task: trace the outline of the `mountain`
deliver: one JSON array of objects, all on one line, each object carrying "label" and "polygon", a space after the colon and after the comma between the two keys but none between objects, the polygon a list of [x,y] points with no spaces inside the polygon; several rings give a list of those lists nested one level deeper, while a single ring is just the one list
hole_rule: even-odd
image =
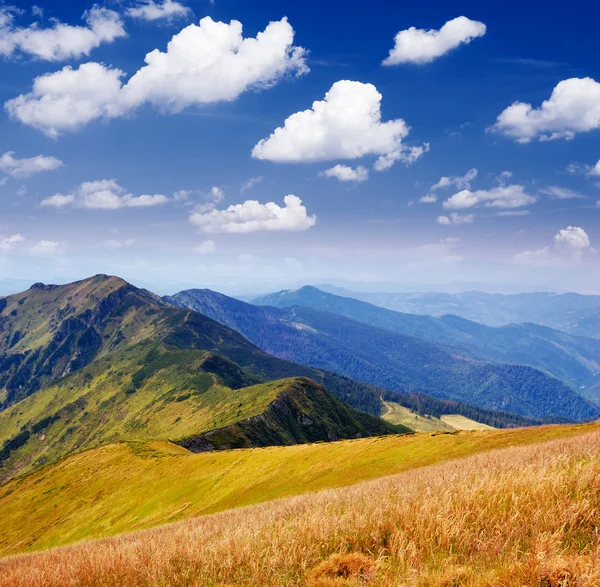
[{"label": "mountain", "polygon": [[149,292],[135,287],[118,278],[102,275],[63,286],[35,284],[30,290],[0,299],[0,481],[56,460],[76,450],[120,440],[169,440],[206,449],[330,440],[408,431],[356,410],[335,399],[323,385],[354,404],[369,407],[376,416],[381,411],[380,391],[327,373],[270,356],[235,331],[197,312],[176,308]]},{"label": "mountain", "polygon": [[408,313],[438,316],[453,314],[490,326],[502,326],[514,323],[531,322],[543,325],[575,335],[600,339],[600,296],[571,293],[560,294],[543,292],[508,294],[501,294],[472,291],[461,293],[391,293],[359,292],[331,286],[323,285],[318,289],[345,297],[350,297],[392,310]]},{"label": "mountain", "polygon": [[453,315],[446,315],[436,318],[431,316],[410,314],[389,310],[358,300],[328,293],[313,287],[308,286],[294,291],[286,290],[256,299],[253,303],[278,307],[303,306],[334,313],[406,335],[414,336],[445,345],[478,359],[531,366],[560,379],[570,386],[577,389],[590,400],[600,404],[600,340],[570,335],[560,331],[531,323],[513,324],[502,327],[490,327]]},{"label": "mountain", "polygon": [[[281,308],[251,305],[209,290],[188,290],[165,299],[169,302],[193,309],[235,329],[266,351],[280,357],[343,374],[354,379],[406,394],[417,393],[475,405],[487,409],[501,410],[535,418],[562,418],[581,420],[597,417],[600,410],[557,379],[530,367],[486,362],[446,346],[378,327],[333,313],[298,305]],[[316,290],[307,292],[325,298],[330,295]],[[279,301],[283,306],[287,299],[280,293]],[[463,412],[457,412],[479,421],[485,421]],[[425,317],[434,326],[438,325],[434,319]],[[378,313],[383,311],[379,308],[368,306]],[[385,400],[398,401],[385,395]]]}]

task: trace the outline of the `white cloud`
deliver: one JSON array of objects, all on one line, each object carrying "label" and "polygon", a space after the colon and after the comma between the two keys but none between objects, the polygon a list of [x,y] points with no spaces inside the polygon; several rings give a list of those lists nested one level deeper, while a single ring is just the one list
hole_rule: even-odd
[{"label": "white cloud", "polygon": [[207,16],[201,20],[199,25],[190,24],[172,38],[165,53],[156,49],[145,56],[146,64],[133,75],[125,85],[120,82],[125,72],[99,63],[90,62],[73,69],[68,66],[57,72],[35,78],[32,91],[5,102],[5,108],[11,117],[36,128],[53,137],[65,131],[73,131],[96,119],[124,116],[144,104],[152,104],[163,112],[176,113],[189,106],[236,99],[245,91],[270,87],[289,74],[301,75],[308,71],[305,61],[306,50],[293,46],[294,31],[286,19],[271,23],[255,38],[242,38],[242,23],[234,20],[230,23],[216,22]]},{"label": "white cloud", "polygon": [[600,159],[595,165],[595,166],[590,169],[589,174],[589,175],[594,176],[600,176]]},{"label": "white cloud", "polygon": [[539,189],[539,192],[545,195],[549,195],[551,197],[555,199],[574,199],[585,198],[582,194],[574,190],[567,188],[556,186],[549,186],[544,188]]},{"label": "white cloud", "polygon": [[455,245],[460,243],[460,238],[458,237],[447,237],[445,238],[440,240],[441,245],[442,244],[451,245]]},{"label": "white cloud", "polygon": [[75,202],[75,195],[63,195],[58,193],[45,199],[39,204],[43,207],[49,207],[62,208],[67,207],[71,205]]},{"label": "white cloud", "polygon": [[486,207],[499,208],[517,208],[535,203],[537,198],[526,193],[524,186],[522,185],[497,186],[489,190],[480,190],[472,191],[465,189],[455,194],[445,201],[443,205],[445,209],[452,209],[457,210],[470,208],[482,204]]},{"label": "white cloud", "polygon": [[470,184],[478,176],[478,171],[476,168],[472,168],[463,176],[453,176],[449,177],[445,176],[441,177],[439,181],[430,188],[433,191],[453,186],[459,189],[470,188]]},{"label": "white cloud", "polygon": [[388,57],[383,61],[383,65],[395,65],[403,63],[425,64],[430,62],[463,44],[468,44],[474,39],[484,35],[487,27],[481,22],[471,20],[463,16],[460,16],[447,22],[438,30],[433,29],[429,30],[412,28],[398,32],[395,37],[395,45],[390,51]]},{"label": "white cloud", "polygon": [[283,127],[279,127],[267,138],[260,141],[251,151],[254,158],[279,162],[313,162],[337,159],[357,159],[370,154],[381,156],[375,168],[379,171],[389,168],[395,160],[404,158],[407,163],[414,162],[425,150],[424,146],[412,150],[401,143],[409,133],[409,128],[403,119],[381,122],[381,95],[373,85],[343,79],[333,84],[323,100],[314,102],[311,109],[294,113],[285,120]]},{"label": "white cloud", "polygon": [[49,136],[56,137],[63,131],[74,131],[95,119],[108,115],[111,105],[117,100],[121,87],[120,78],[125,74],[121,70],[108,68],[101,64],[91,62],[81,65],[75,70],[70,65],[55,73],[42,75],[34,80],[32,92],[17,97],[6,102],[5,108],[10,117],[40,130]]},{"label": "white cloud", "polygon": [[0,240],[0,251],[7,251],[15,249],[17,245],[26,240],[22,235],[17,233],[11,236],[1,239]]},{"label": "white cloud", "polygon": [[66,244],[61,242],[45,240],[40,240],[29,249],[29,253],[34,256],[40,256],[45,257],[52,256],[56,256],[64,252],[66,248]]},{"label": "white cloud", "polygon": [[287,195],[284,199],[285,206],[281,207],[273,202],[263,204],[254,200],[248,200],[241,204],[233,205],[223,210],[214,209],[208,212],[195,212],[189,217],[189,221],[203,231],[209,233],[247,233],[261,231],[305,231],[316,224],[316,216],[309,216],[299,197],[292,195]]},{"label": "white cloud", "polygon": [[467,214],[451,213],[447,215],[438,216],[436,220],[439,224],[444,225],[455,225],[468,224],[473,223],[475,216],[474,214]]},{"label": "white cloud", "polygon": [[174,0],[165,0],[161,3],[157,3],[153,0],[144,0],[133,6],[127,9],[127,13],[130,17],[148,21],[154,21],[164,19],[169,20],[174,18],[187,16],[190,11],[189,8]]},{"label": "white cloud", "polygon": [[10,58],[15,52],[25,53],[46,61],[61,61],[88,55],[93,49],[106,42],[112,42],[118,38],[127,36],[121,18],[117,12],[104,8],[95,6],[84,13],[83,17],[88,26],[72,26],[55,21],[51,28],[42,28],[36,23],[26,28],[16,27],[14,24],[15,10],[10,7],[0,8],[0,54]]},{"label": "white cloud", "polygon": [[515,255],[513,259],[516,263],[529,265],[552,266],[561,266],[578,265],[584,261],[586,257],[597,253],[597,249],[593,248],[588,235],[581,227],[568,226],[568,227],[559,231],[553,238],[553,247],[547,246],[542,248],[524,251]]},{"label": "white cloud", "polygon": [[429,204],[430,203],[436,203],[438,198],[437,195],[433,194],[430,194],[423,196],[419,199],[419,203]]},{"label": "white cloud", "polygon": [[112,239],[103,242],[102,245],[105,248],[115,250],[126,248],[128,248],[134,245],[137,239],[132,239],[120,240]]},{"label": "white cloud", "polygon": [[258,176],[260,177],[253,177],[246,181],[242,186],[240,191],[243,193],[263,181],[263,177]]},{"label": "white cloud", "polygon": [[430,143],[425,143],[421,146],[402,146],[398,149],[389,153],[382,155],[378,158],[373,166],[374,170],[379,171],[385,171],[392,167],[397,160],[408,166],[414,163],[425,153],[430,151]]},{"label": "white cloud", "polygon": [[542,103],[540,107],[535,110],[530,103],[516,102],[502,112],[498,117],[493,129],[522,143],[527,143],[536,138],[540,140],[551,140],[560,138],[571,139],[578,133],[591,131],[600,127],[600,84],[591,78],[571,78],[560,82],[554,89],[550,98]]},{"label": "white cloud", "polygon": [[115,179],[84,182],[72,193],[66,195],[56,194],[42,201],[40,206],[61,208],[69,206],[91,209],[113,210],[123,208],[135,208],[156,206],[166,204],[170,199],[162,194],[134,196],[119,185]]},{"label": "white cloud", "polygon": [[64,165],[62,161],[54,157],[40,155],[30,158],[18,159],[14,157],[14,152],[10,151],[3,154],[0,158],[0,170],[15,178],[25,178],[37,173],[54,170]]},{"label": "white cloud", "polygon": [[365,182],[368,178],[368,169],[363,166],[359,166],[355,169],[349,166],[339,164],[320,173],[319,175],[330,178],[335,178],[342,182]]},{"label": "white cloud", "polygon": [[194,252],[201,255],[206,255],[215,253],[217,249],[216,244],[213,240],[206,240],[194,248]]},{"label": "white cloud", "polygon": [[511,217],[526,216],[530,214],[530,210],[505,210],[497,213],[497,216],[504,217]]}]

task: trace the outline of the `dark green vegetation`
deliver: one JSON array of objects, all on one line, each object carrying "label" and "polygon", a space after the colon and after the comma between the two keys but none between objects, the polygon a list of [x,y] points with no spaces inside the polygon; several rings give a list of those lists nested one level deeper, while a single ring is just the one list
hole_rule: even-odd
[{"label": "dark green vegetation", "polygon": [[[343,316],[339,303],[366,308],[376,316],[383,313],[403,319],[403,315],[354,300],[339,298],[312,288],[304,288],[296,293],[276,294],[270,300],[284,307],[304,299],[306,304],[280,308],[255,306],[206,290],[190,290],[166,299],[172,302],[194,309],[236,329],[266,351],[283,358],[344,374],[354,379],[406,394],[422,393],[439,398],[473,404],[485,409],[501,410],[530,417],[581,420],[596,418],[600,410],[559,380],[529,366],[493,363],[478,358],[468,351],[424,340],[430,331],[414,327],[419,338],[394,331],[389,327],[376,327],[358,319],[369,317],[358,316],[354,319]],[[430,330],[438,328],[438,322],[431,317],[405,316],[431,325]],[[498,424],[464,411],[453,411],[494,426]],[[413,408],[404,401],[385,396],[388,400]],[[312,306],[322,301],[321,311],[307,306],[314,299]],[[440,408],[425,413],[435,415],[447,412]],[[442,323],[442,328],[449,332],[454,330]]]},{"label": "dark green vegetation", "polygon": [[[119,440],[184,440],[216,430],[214,447],[249,446],[337,439],[407,431],[357,411],[332,398],[322,384],[346,401],[378,415],[381,408],[380,391],[334,375],[272,357],[229,328],[193,311],[175,308],[149,292],[138,289],[116,277],[100,276],[63,286],[35,285],[28,291],[1,299],[0,330],[1,395],[0,428],[0,481],[53,461],[75,451]],[[252,426],[255,418],[262,418],[260,426]]]},{"label": "dark green vegetation", "polygon": [[[410,314],[389,310],[357,300],[328,293],[313,287],[305,287],[294,291],[283,291],[259,299],[255,303],[279,307],[303,306],[344,316],[381,328],[445,345],[478,359],[531,366],[560,379],[574,388],[588,389],[600,383],[600,340],[570,335],[547,327],[529,323],[508,325],[501,327],[490,327],[449,314],[436,318],[431,316]],[[600,403],[600,391],[597,398]]]},{"label": "dark green vegetation", "polygon": [[392,293],[358,292],[332,286],[323,285],[317,287],[331,293],[364,301],[379,306],[400,312],[438,316],[452,314],[490,326],[502,326],[515,323],[530,322],[543,325],[575,335],[596,338],[600,338],[600,296],[571,293],[559,294],[542,292],[510,294],[509,295],[474,291],[453,294],[447,293]]}]

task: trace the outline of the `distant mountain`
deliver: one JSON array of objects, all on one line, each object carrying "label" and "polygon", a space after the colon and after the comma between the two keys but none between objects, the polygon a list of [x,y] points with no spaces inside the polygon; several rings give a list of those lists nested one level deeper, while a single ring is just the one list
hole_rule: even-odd
[{"label": "distant mountain", "polygon": [[[209,290],[189,290],[164,299],[175,304],[194,309],[239,331],[267,352],[283,358],[346,375],[354,379],[406,394],[417,392],[439,398],[473,404],[486,409],[500,410],[538,418],[551,417],[577,420],[597,417],[600,410],[558,380],[530,367],[492,363],[477,359],[449,347],[375,326],[331,312],[326,312],[299,305],[281,308],[254,306]],[[335,297],[311,288],[299,292],[272,296],[270,300],[285,306],[310,296],[336,303]],[[425,321],[437,328],[437,321],[426,316]],[[349,300],[370,307],[376,312],[389,312],[376,307]]]},{"label": "distant mountain", "polygon": [[472,357],[490,361],[519,364],[534,367],[560,379],[591,400],[600,404],[600,340],[575,336],[543,326],[529,323],[513,324],[502,327],[489,327],[451,314],[435,318],[431,316],[403,313],[382,308],[362,301],[325,292],[313,287],[308,286],[297,290],[286,290],[256,299],[256,304],[280,307],[301,306],[331,312],[375,326],[449,346]]},{"label": "distant mountain", "polygon": [[560,330],[575,335],[596,338],[600,338],[600,295],[584,295],[573,293],[559,294],[542,292],[534,293],[498,294],[473,291],[461,293],[381,293],[352,291],[337,287],[322,285],[319,289],[335,294],[356,299],[399,312],[437,316],[452,314],[490,326],[502,326],[515,323],[532,322]]},{"label": "distant mountain", "polygon": [[405,427],[395,427],[374,416],[357,411],[331,396],[323,384],[342,398],[380,415],[381,391],[335,375],[272,357],[235,331],[197,312],[175,308],[150,292],[138,289],[118,278],[100,275],[64,286],[36,284],[27,291],[0,299],[0,481],[60,458],[76,450],[119,440],[170,440],[206,449],[330,440],[408,431]]}]

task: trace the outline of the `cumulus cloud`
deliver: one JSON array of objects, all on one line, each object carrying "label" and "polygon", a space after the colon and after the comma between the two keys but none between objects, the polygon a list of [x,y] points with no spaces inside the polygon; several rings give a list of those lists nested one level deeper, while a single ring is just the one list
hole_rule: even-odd
[{"label": "cumulus cloud", "polygon": [[368,178],[368,169],[363,166],[359,166],[355,169],[349,166],[339,164],[320,173],[319,175],[330,178],[335,178],[342,182],[365,182]]},{"label": "cumulus cloud", "polygon": [[470,188],[470,184],[478,176],[478,171],[476,168],[472,168],[463,176],[442,176],[438,182],[431,187],[431,190],[434,191],[452,186],[458,189]]},{"label": "cumulus cloud", "polygon": [[424,196],[419,199],[419,203],[428,204],[432,203],[436,203],[438,198],[437,195],[433,194],[429,194]]},{"label": "cumulus cloud", "polygon": [[11,236],[0,239],[0,251],[9,251],[14,249],[21,243],[26,240],[22,235],[17,233]]},{"label": "cumulus cloud", "polygon": [[41,172],[55,170],[64,165],[62,161],[54,157],[40,155],[30,158],[19,159],[14,157],[14,152],[10,151],[3,154],[0,158],[0,170],[15,178],[24,178]]},{"label": "cumulus cloud", "polygon": [[451,213],[448,215],[444,215],[438,216],[436,220],[439,224],[448,226],[450,225],[454,225],[469,224],[474,222],[475,216],[474,214],[467,214]]},{"label": "cumulus cloud", "polygon": [[108,116],[121,90],[121,77],[125,74],[121,70],[108,68],[101,64],[91,62],[81,65],[75,70],[70,65],[57,72],[40,76],[35,79],[31,93],[19,96],[6,102],[5,108],[10,117],[40,130],[51,137],[57,137],[61,132],[77,130],[91,121],[101,117]]},{"label": "cumulus cloud", "polygon": [[284,206],[282,207],[273,202],[262,204],[255,200],[248,200],[241,204],[233,205],[223,210],[214,209],[208,212],[195,211],[189,218],[190,222],[204,232],[209,233],[247,233],[261,231],[305,231],[316,224],[316,216],[308,216],[307,211],[300,198],[294,195],[287,195],[284,199]]},{"label": "cumulus cloud", "polygon": [[216,244],[213,240],[206,240],[201,243],[194,248],[194,252],[200,255],[207,255],[215,253],[217,249]]},{"label": "cumulus cloud", "polygon": [[463,16],[460,16],[447,22],[438,30],[433,29],[429,30],[412,28],[398,32],[395,37],[395,45],[390,51],[388,57],[383,61],[383,65],[396,65],[404,63],[422,64],[429,63],[461,45],[470,43],[473,39],[483,36],[486,32],[486,25],[481,22],[471,20]]},{"label": "cumulus cloud", "polygon": [[41,240],[36,243],[29,249],[29,253],[34,256],[49,257],[56,256],[62,253],[66,250],[66,244],[61,242],[46,240]]},{"label": "cumulus cloud", "polygon": [[35,78],[31,93],[21,95],[5,103],[5,108],[11,117],[55,137],[62,132],[76,130],[96,119],[125,116],[144,104],[151,104],[162,112],[176,113],[187,107],[222,101],[233,101],[245,91],[270,87],[287,75],[302,75],[308,71],[305,60],[306,50],[293,46],[294,31],[286,19],[271,23],[254,38],[242,36],[242,24],[237,21],[226,23],[214,21],[207,16],[197,25],[193,24],[186,27],[171,39],[165,52],[156,49],[145,56],[145,64],[123,85],[120,79],[125,75],[123,71],[93,62],[80,65],[77,69],[67,66],[60,71]]},{"label": "cumulus cloud", "polygon": [[528,143],[536,138],[540,140],[571,139],[578,133],[591,131],[600,127],[600,84],[591,78],[571,78],[558,83],[549,99],[543,102],[540,107],[534,109],[531,104],[517,101],[501,113],[492,129],[516,140],[521,143]]},{"label": "cumulus cloud", "polygon": [[564,200],[567,199],[574,199],[585,198],[582,194],[576,191],[571,189],[558,186],[549,186],[544,188],[539,189],[539,193],[550,196],[551,198]]},{"label": "cumulus cloud", "polygon": [[515,184],[516,185],[498,186],[488,190],[479,190],[473,191],[466,189],[455,194],[446,200],[443,204],[444,208],[457,210],[471,208],[478,205],[483,205],[490,208],[517,208],[529,205],[536,202],[536,198],[526,193],[523,186]]},{"label": "cumulus cloud", "polygon": [[343,80],[333,84],[323,100],[313,102],[311,109],[292,114],[285,121],[283,127],[279,127],[267,138],[260,141],[252,150],[252,156],[257,159],[279,162],[313,162],[337,159],[357,159],[367,155],[380,155],[375,168],[379,171],[389,168],[396,160],[403,160],[408,164],[419,158],[425,151],[425,147],[409,148],[402,143],[409,133],[409,128],[403,119],[381,122],[381,104],[382,96],[372,84]]},{"label": "cumulus cloud", "polygon": [[527,250],[515,255],[513,259],[516,263],[530,265],[552,266],[579,265],[586,257],[596,254],[598,250],[592,247],[588,234],[580,227],[569,226],[559,231],[554,237],[552,246],[547,246],[537,249]]},{"label": "cumulus cloud", "polygon": [[589,174],[589,175],[594,176],[600,176],[600,159],[595,165],[595,166],[590,169]]},{"label": "cumulus cloud", "polygon": [[0,54],[9,57],[16,53],[28,54],[40,59],[51,61],[60,61],[89,55],[91,50],[106,42],[111,42],[118,38],[127,36],[121,18],[117,12],[99,6],[95,6],[84,13],[83,18],[88,26],[72,26],[55,21],[51,28],[42,28],[36,23],[26,28],[15,26],[15,17],[18,11],[11,7],[0,7]]},{"label": "cumulus cloud", "polygon": [[64,195],[59,193],[42,200],[41,206],[48,207],[62,208],[72,206],[80,208],[110,210],[125,208],[136,208],[156,206],[166,204],[170,199],[161,194],[135,196],[128,192],[113,179],[84,182],[72,193]]},{"label": "cumulus cloud", "polygon": [[147,21],[170,20],[174,18],[187,16],[190,11],[189,8],[174,0],[165,0],[161,3],[158,3],[153,0],[145,0],[127,9],[127,14],[131,17]]}]

